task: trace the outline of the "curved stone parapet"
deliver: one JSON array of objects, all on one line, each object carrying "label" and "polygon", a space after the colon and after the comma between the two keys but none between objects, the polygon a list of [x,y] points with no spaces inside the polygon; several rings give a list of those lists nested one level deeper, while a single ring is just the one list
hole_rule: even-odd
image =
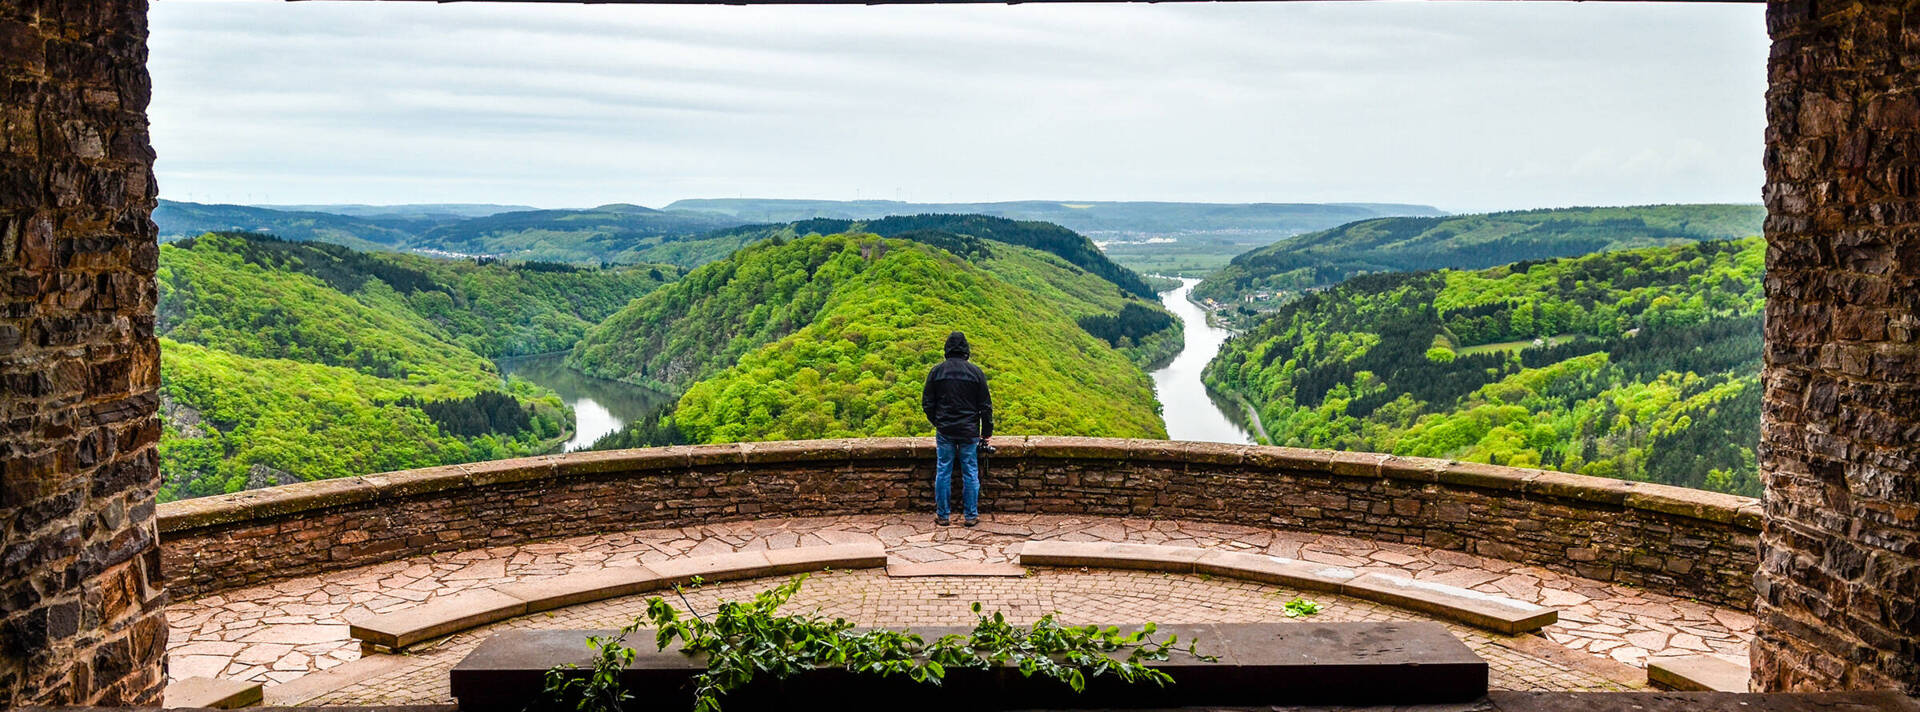
[{"label": "curved stone parapet", "polygon": [[[1457,550],[1745,609],[1750,606],[1760,508],[1755,499],[1668,486],[1488,465],[1376,454],[1174,441],[1035,436],[995,438],[998,449],[982,476],[987,511],[1149,517],[1309,531]],[[602,532],[701,524],[721,520],[895,513],[928,509],[933,447],[926,438],[879,438],[710,445],[577,453],[439,467],[297,484],[163,504],[158,515],[169,588],[178,596],[194,596],[281,578],[359,566],[429,552],[467,549]]]}]

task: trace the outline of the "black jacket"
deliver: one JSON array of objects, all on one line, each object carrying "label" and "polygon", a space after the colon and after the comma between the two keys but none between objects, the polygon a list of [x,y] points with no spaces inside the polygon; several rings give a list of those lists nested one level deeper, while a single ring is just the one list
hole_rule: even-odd
[{"label": "black jacket", "polygon": [[961,439],[991,437],[993,430],[992,403],[985,375],[981,369],[969,362],[970,348],[961,332],[953,332],[948,338],[945,347],[946,359],[929,372],[923,389],[922,408],[926,416],[940,434]]}]

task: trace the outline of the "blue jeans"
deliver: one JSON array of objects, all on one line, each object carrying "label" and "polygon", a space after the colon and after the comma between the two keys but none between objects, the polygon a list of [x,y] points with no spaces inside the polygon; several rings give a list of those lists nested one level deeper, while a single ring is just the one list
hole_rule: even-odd
[{"label": "blue jeans", "polygon": [[936,452],[937,464],[934,482],[935,510],[937,518],[947,518],[950,513],[951,480],[957,455],[962,470],[964,516],[970,519],[978,517],[979,477],[977,454],[978,439],[968,438],[950,438],[944,435],[936,435]]}]

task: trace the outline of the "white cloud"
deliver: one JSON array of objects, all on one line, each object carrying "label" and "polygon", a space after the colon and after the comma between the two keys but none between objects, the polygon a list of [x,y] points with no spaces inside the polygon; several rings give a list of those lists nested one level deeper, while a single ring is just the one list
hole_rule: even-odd
[{"label": "white cloud", "polygon": [[1018,198],[1424,202],[1455,210],[1758,198],[1766,43],[1760,6],[1615,3],[1285,3],[778,7],[155,1],[152,11],[153,122],[163,196],[238,202],[504,202],[573,207],[618,201],[658,205],[680,197],[737,196],[989,200]]}]

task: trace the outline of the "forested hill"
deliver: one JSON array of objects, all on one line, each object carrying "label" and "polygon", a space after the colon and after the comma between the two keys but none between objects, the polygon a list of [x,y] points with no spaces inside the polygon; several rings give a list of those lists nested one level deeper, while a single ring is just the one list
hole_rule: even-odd
[{"label": "forested hill", "polygon": [[752,245],[634,303],[587,335],[568,362],[590,373],[671,389],[682,394],[663,423],[642,423],[608,441],[624,445],[776,439],[926,434],[918,400],[924,372],[941,358],[942,343],[951,329],[969,334],[978,363],[990,373],[1002,432],[1165,437],[1149,378],[1117,348],[1134,339],[1116,332],[1113,344],[1091,332],[1124,330],[1137,323],[1153,327],[1151,335],[1178,331],[1171,316],[1046,252],[944,232],[922,237],[947,242],[947,247],[866,234],[771,238]]},{"label": "forested hill", "polygon": [[1255,403],[1273,444],[1372,451],[1534,467],[1758,495],[1755,461],[1759,419],[1763,242],[1753,238],[1600,253],[1577,258],[1527,262],[1492,269],[1367,275],[1285,305],[1246,334],[1231,339],[1205,373],[1209,386]]},{"label": "forested hill", "polygon": [[1242,254],[1197,286],[1193,296],[1229,303],[1255,291],[1294,291],[1334,284],[1358,274],[1377,272],[1486,268],[1517,261],[1576,256],[1603,251],[1721,239],[1737,239],[1759,234],[1765,211],[1761,206],[1705,204],[1549,209],[1441,217],[1407,217],[1364,220],[1286,240]]},{"label": "forested hill", "polygon": [[195,496],[265,485],[543,452],[568,429],[568,417],[558,399],[524,383],[503,383],[490,358],[568,348],[592,324],[673,276],[671,267],[640,266],[601,271],[546,264],[482,264],[385,253],[362,253],[331,244],[285,242],[263,236],[212,234],[161,246],[157,329],[162,345],[163,436],[161,446],[164,498]]},{"label": "forested hill", "polygon": [[773,236],[797,237],[815,234],[869,233],[887,237],[914,239],[947,249],[952,246],[942,243],[950,235],[989,240],[1030,248],[1055,255],[1073,266],[1113,283],[1128,294],[1155,300],[1155,290],[1138,274],[1113,262],[1089,239],[1057,224],[1035,221],[1020,221],[978,214],[919,214],[889,216],[871,220],[812,219],[782,224],[744,226],[706,236],[711,241],[733,236],[760,239]]}]

